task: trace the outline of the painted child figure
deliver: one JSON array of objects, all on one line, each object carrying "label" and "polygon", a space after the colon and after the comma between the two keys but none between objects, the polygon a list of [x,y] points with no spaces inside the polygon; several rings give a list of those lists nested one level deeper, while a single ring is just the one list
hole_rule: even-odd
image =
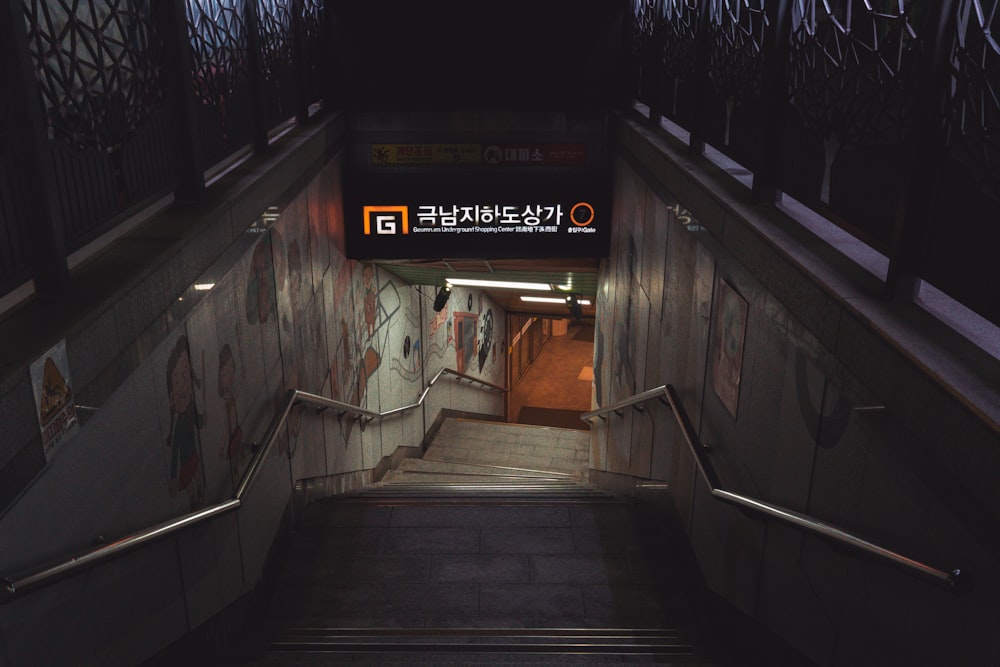
[{"label": "painted child figure", "polygon": [[242,472],[242,466],[246,452],[243,446],[242,431],[239,419],[236,396],[241,380],[237,376],[234,355],[228,342],[220,349],[219,356],[218,381],[218,394],[225,404],[227,431],[227,439],[220,449],[220,457],[229,460],[231,477],[235,483]]},{"label": "painted child figure", "polygon": [[170,428],[167,444],[171,449],[171,458],[169,488],[171,496],[187,491],[192,509],[201,505],[204,500],[205,483],[202,462],[201,446],[199,430],[202,420],[194,400],[194,390],[197,379],[193,376],[187,337],[182,335],[178,340],[168,360],[166,375],[170,408]]}]

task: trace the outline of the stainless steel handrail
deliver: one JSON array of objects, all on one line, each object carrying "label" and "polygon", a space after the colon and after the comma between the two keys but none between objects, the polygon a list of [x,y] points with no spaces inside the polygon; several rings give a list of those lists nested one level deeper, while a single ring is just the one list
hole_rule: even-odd
[{"label": "stainless steel handrail", "polygon": [[83,551],[56,564],[30,569],[16,576],[0,578],[0,604],[5,604],[19,596],[126,553],[146,544],[162,539],[183,529],[220,515],[239,509],[262,468],[282,426],[296,404],[310,404],[322,410],[331,408],[355,415],[354,419],[380,419],[420,407],[424,402],[432,386],[444,375],[451,375],[492,390],[508,391],[503,387],[445,367],[431,379],[416,403],[384,412],[373,412],[363,408],[299,390],[289,390],[282,408],[274,415],[265,432],[232,497],[222,502],[166,521],[125,536],[111,543],[102,545]]},{"label": "stainless steel handrail", "polygon": [[814,517],[748,496],[734,493],[721,488],[719,478],[706,454],[709,448],[701,443],[673,385],[666,384],[622,400],[610,405],[583,414],[580,419],[587,421],[595,417],[605,418],[610,413],[622,414],[624,408],[638,405],[655,398],[668,405],[673,413],[698,469],[712,496],[720,500],[746,508],[821,535],[878,557],[917,573],[956,591],[967,590],[970,580],[968,574],[957,568],[949,572],[931,566],[866,540],[852,533],[822,521]]}]

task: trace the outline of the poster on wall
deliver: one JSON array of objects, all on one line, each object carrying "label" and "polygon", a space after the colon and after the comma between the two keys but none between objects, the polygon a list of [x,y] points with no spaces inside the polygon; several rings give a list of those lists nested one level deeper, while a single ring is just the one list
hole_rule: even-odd
[{"label": "poster on wall", "polygon": [[744,342],[748,310],[748,303],[724,280],[720,280],[719,292],[717,297],[715,339],[713,346],[713,358],[712,381],[715,392],[735,419],[737,414],[744,349]]},{"label": "poster on wall", "polygon": [[44,354],[29,367],[37,414],[46,461],[50,461],[61,444],[70,439],[79,429],[68,365],[65,340],[62,340]]}]

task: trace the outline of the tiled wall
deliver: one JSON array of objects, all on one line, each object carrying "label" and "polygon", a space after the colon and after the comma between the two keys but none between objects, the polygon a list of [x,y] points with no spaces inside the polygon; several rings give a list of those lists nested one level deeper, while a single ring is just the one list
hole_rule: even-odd
[{"label": "tiled wall", "polygon": [[[439,326],[430,322],[429,288],[410,287],[376,266],[347,260],[338,244],[343,223],[340,157],[338,153],[286,198],[272,203],[195,282],[204,289],[187,288],[149,325],[165,332],[149,336],[149,348],[80,430],[0,518],[0,573],[7,575],[92,546],[99,537],[109,540],[229,498],[288,389],[296,388],[378,412],[414,403],[434,371],[464,364],[465,372],[502,385],[504,354],[484,326],[492,318],[492,336],[504,330],[504,313],[480,295],[457,290]],[[0,664],[132,664],[210,618],[255,585],[290,502],[294,481],[354,475],[370,479],[370,470],[400,446],[418,447],[441,406],[503,415],[502,395],[444,382],[425,409],[363,424],[331,410],[321,415],[306,407],[294,408],[245,504],[239,510],[0,607]],[[458,348],[452,334],[457,313],[467,334]]]},{"label": "tiled wall", "polygon": [[[1000,441],[971,411],[961,415],[913,360],[896,351],[805,270],[764,240],[724,189],[710,190],[663,141],[620,120],[614,176],[615,233],[610,259],[603,265],[594,370],[602,404],[666,383],[675,385],[726,489],[811,514],[944,569],[962,567],[975,574],[975,588],[964,597],[877,560],[774,521],[760,519],[710,496],[667,408],[653,401],[644,412],[629,411],[595,427],[592,468],[610,473],[665,481],[709,587],[822,665],[947,664],[994,664],[1000,657],[1000,642],[992,630],[999,622],[1000,577],[996,559],[997,497],[981,484],[984,464],[996,478]],[[921,424],[929,418],[939,422],[931,432]],[[950,431],[953,449],[939,439]]]}]

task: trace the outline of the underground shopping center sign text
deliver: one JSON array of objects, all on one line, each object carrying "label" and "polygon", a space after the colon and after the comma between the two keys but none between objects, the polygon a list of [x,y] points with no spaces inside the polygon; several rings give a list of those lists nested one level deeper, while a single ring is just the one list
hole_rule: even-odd
[{"label": "underground shopping center sign text", "polygon": [[366,198],[358,203],[348,215],[348,255],[355,259],[473,257],[569,257],[606,256],[608,240],[608,217],[604,203],[599,197],[587,197],[585,193],[566,193],[550,195],[539,193],[531,196],[509,197],[487,195],[449,198],[416,195],[412,198]]}]

